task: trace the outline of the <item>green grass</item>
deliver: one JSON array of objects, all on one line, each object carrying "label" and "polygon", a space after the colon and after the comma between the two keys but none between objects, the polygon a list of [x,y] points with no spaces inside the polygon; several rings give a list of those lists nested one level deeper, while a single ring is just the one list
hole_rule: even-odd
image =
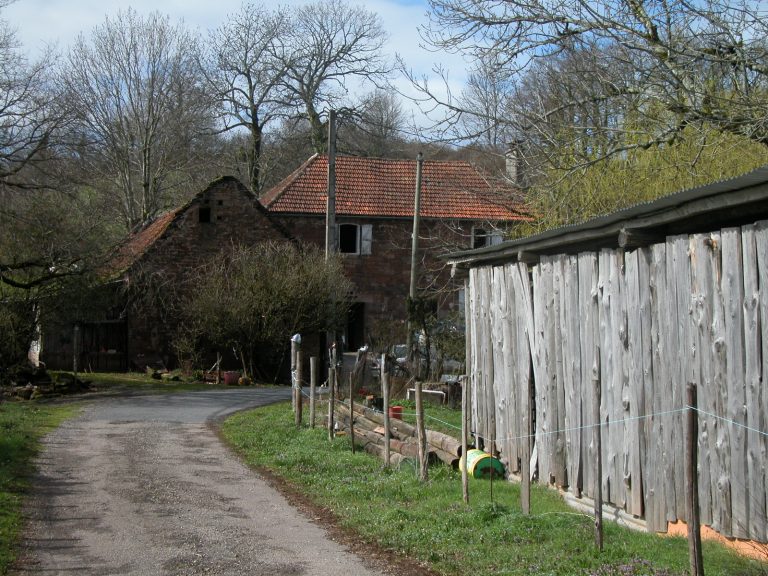
[{"label": "green grass", "polygon": [[144,373],[86,373],[78,373],[78,378],[84,381],[90,382],[95,391],[121,393],[133,391],[139,391],[143,393],[171,393],[189,391],[207,390],[226,387],[198,381],[183,380],[175,381],[154,379]]},{"label": "green grass", "polygon": [[[431,467],[429,483],[419,484],[412,470],[385,470],[380,461],[364,453],[351,454],[346,436],[329,443],[324,429],[295,429],[289,404],[280,404],[234,415],[223,424],[223,434],[250,465],[267,469],[307,495],[316,503],[332,510],[344,526],[357,532],[364,539],[427,564],[440,575],[591,575],[608,576],[675,575],[688,573],[687,540],[631,531],[607,522],[605,528],[605,549],[601,555],[593,546],[593,520],[568,508],[555,491],[533,485],[531,516],[520,513],[519,485],[496,481],[491,499],[489,480],[471,480],[471,506],[462,503],[460,474],[445,467]],[[705,541],[704,557],[707,576],[750,576],[768,573],[765,566],[741,557],[719,545]]]},{"label": "green grass", "polygon": [[0,404],[0,574],[6,574],[15,557],[18,542],[23,524],[21,513],[22,498],[29,486],[28,482],[33,470],[33,460],[39,449],[41,437],[55,428],[64,420],[74,415],[78,409],[75,404],[59,405],[43,405],[35,403],[13,403],[7,402]]}]

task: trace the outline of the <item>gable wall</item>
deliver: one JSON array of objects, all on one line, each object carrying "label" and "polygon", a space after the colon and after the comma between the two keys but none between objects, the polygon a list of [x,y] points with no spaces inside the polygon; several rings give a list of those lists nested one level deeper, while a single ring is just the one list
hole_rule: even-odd
[{"label": "gable wall", "polygon": [[[195,278],[198,268],[232,243],[254,244],[262,241],[287,239],[256,206],[255,201],[245,194],[233,180],[223,180],[213,185],[211,189],[195,198],[186,210],[175,219],[142,259],[130,270],[131,279],[138,278],[148,273],[152,275],[152,282],[162,283],[166,287],[180,287],[187,278]],[[158,355],[167,364],[172,363],[174,358],[171,345],[172,334],[177,326],[160,304],[140,315],[133,314],[129,319],[129,332],[128,354],[135,367],[142,369],[145,362],[157,360]],[[198,216],[200,207],[210,207],[211,219],[210,223],[201,223]],[[204,282],[206,278],[200,277],[199,281]]]}]

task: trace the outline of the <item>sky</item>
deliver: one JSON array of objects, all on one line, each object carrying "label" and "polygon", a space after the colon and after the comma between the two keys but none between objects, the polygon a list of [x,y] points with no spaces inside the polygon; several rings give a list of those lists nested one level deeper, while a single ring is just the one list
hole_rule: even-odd
[{"label": "sky", "polygon": [[[188,25],[204,33],[221,25],[229,14],[237,12],[243,0],[137,0],[127,1],[105,0],[17,0],[3,10],[2,15],[16,31],[17,37],[31,56],[38,54],[48,45],[55,45],[64,52],[80,32],[87,38],[92,28],[104,22],[105,17],[130,7],[143,14],[156,10],[170,16],[172,20],[182,20]],[[379,15],[389,36],[389,56],[399,54],[417,74],[433,77],[432,85],[441,84],[432,73],[433,66],[437,63],[450,70],[452,81],[451,90],[455,93],[460,91],[464,73],[464,64],[459,56],[431,52],[421,47],[418,26],[427,23],[427,0],[349,0],[349,4],[358,4]],[[261,0],[264,6],[299,6],[305,2],[294,0]],[[413,95],[414,91],[403,78],[395,79],[395,85],[404,93]],[[414,105],[405,105],[405,109],[418,113]]]}]

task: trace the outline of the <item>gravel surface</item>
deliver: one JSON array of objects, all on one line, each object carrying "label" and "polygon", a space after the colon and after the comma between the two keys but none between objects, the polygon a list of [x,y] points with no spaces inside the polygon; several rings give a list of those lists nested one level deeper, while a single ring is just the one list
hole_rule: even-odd
[{"label": "gravel surface", "polygon": [[12,575],[50,574],[107,575],[361,575],[382,574],[329,537],[327,532],[295,509],[261,477],[243,465],[218,439],[209,422],[242,408],[289,398],[289,389],[248,389],[106,399],[91,404],[78,419],[71,420],[46,438],[26,510],[28,524],[20,560]]}]

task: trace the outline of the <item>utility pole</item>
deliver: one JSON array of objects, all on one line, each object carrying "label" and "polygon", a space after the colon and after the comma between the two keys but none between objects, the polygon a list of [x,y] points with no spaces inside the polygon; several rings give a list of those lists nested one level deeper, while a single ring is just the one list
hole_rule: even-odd
[{"label": "utility pole", "polygon": [[336,110],[330,110],[328,124],[328,169],[326,223],[325,254],[326,261],[336,250],[335,209],[336,189]]},{"label": "utility pole", "polygon": [[[423,159],[423,155],[420,151],[417,156],[416,167],[416,177],[412,241],[412,250],[409,298],[412,303],[415,299],[416,295],[418,256],[419,225],[420,221],[420,209]],[[412,367],[414,362],[413,323],[410,317],[410,310],[409,312],[407,342],[408,358]]]}]

